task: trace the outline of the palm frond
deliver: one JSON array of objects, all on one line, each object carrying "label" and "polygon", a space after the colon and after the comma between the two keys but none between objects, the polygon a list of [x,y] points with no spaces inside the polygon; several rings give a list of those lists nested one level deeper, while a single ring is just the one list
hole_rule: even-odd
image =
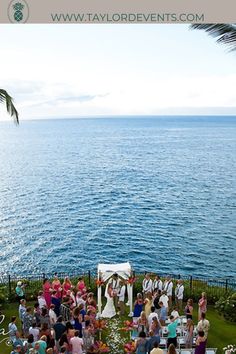
[{"label": "palm frond", "polygon": [[203,30],[213,37],[217,38],[217,43],[223,44],[228,46],[229,51],[235,51],[236,49],[236,25],[234,24],[192,24],[190,28],[193,29]]},{"label": "palm frond", "polygon": [[8,94],[6,90],[2,89],[0,89],[0,103],[5,103],[6,105],[7,112],[12,116],[16,124],[19,124],[19,116],[17,111],[13,103],[13,101],[12,97]]}]

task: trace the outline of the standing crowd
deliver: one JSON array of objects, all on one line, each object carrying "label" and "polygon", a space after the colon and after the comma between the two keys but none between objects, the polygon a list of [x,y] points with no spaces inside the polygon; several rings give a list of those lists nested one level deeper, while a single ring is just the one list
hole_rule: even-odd
[{"label": "standing crowd", "polygon": [[171,277],[167,276],[163,282],[157,274],[153,280],[147,273],[142,283],[142,293],[138,293],[134,306],[133,320],[136,324],[138,335],[136,339],[136,354],[163,354],[163,351],[159,347],[162,338],[167,338],[167,348],[169,354],[174,354],[178,345],[177,340],[179,331],[184,334],[183,344],[185,348],[191,348],[195,347],[195,354],[205,354],[208,333],[210,326],[210,322],[206,319],[207,305],[207,301],[206,294],[202,292],[202,296],[198,303],[198,319],[197,326],[194,326],[193,317],[193,299],[188,299],[185,307],[183,307],[184,289],[184,285],[183,280],[179,279],[175,288]]},{"label": "standing crowd", "polygon": [[[52,282],[45,278],[42,289],[38,294],[37,302],[32,306],[27,306],[24,294],[24,286],[21,282],[17,282],[16,293],[19,304],[19,318],[22,326],[18,329],[15,316],[8,325],[10,339],[13,344],[13,350],[10,354],[60,354],[64,353],[71,354],[93,353],[93,346],[101,321],[96,319],[97,311],[97,306],[94,294],[88,291],[83,279],[79,277],[77,285],[73,286],[69,278],[65,278],[62,284],[56,273]],[[175,354],[179,325],[184,323],[184,348],[192,348],[194,344],[196,354],[205,354],[208,332],[210,325],[206,318],[207,304],[206,294],[203,292],[198,304],[199,309],[197,326],[194,326],[193,317],[193,299],[188,299],[186,306],[183,306],[184,290],[184,282],[179,279],[175,288],[172,279],[168,276],[163,282],[157,274],[153,280],[147,273],[142,283],[142,293],[138,293],[134,303],[133,316],[133,322],[137,335],[135,342],[136,354],[164,354],[159,347],[161,338],[166,335],[168,354]],[[114,299],[114,305],[105,307],[102,316],[110,318],[118,313],[123,316],[125,312],[125,299],[126,287],[123,280],[114,275],[108,283],[107,291]],[[194,342],[194,331],[197,331],[197,336]]]}]

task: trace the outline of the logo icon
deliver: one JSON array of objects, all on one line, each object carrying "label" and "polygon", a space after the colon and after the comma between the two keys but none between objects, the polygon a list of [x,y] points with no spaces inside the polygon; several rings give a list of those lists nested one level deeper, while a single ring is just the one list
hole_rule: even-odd
[{"label": "logo icon", "polygon": [[27,22],[29,15],[29,9],[28,5],[25,0],[12,0],[9,5],[8,10],[8,17],[11,23],[23,23]]}]

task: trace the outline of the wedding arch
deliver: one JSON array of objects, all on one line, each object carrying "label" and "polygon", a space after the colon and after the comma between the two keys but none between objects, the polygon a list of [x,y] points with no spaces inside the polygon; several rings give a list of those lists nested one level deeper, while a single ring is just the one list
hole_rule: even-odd
[{"label": "wedding arch", "polygon": [[97,289],[98,311],[98,315],[101,315],[102,305],[102,285],[106,283],[114,274],[115,274],[119,275],[117,276],[128,282],[127,283],[128,303],[130,308],[130,311],[129,316],[132,316],[133,302],[133,274],[131,266],[129,262],[125,262],[127,263],[111,264],[98,264],[98,270]]}]

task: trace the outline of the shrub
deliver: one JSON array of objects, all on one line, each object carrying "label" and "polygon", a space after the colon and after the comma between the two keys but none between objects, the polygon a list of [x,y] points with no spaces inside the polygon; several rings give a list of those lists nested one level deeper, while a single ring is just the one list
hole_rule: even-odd
[{"label": "shrub", "polygon": [[215,307],[219,313],[223,315],[225,319],[232,322],[236,322],[236,293],[234,293],[229,296],[225,297],[221,297],[216,303]]}]

